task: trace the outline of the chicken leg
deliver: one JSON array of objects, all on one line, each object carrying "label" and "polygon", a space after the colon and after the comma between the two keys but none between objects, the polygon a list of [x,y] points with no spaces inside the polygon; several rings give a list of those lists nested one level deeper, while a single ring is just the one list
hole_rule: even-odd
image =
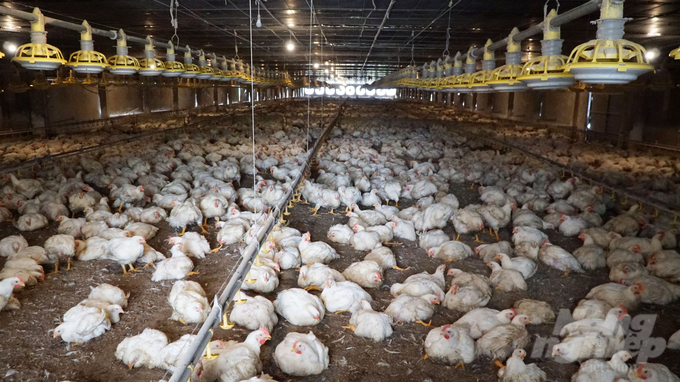
[{"label": "chicken leg", "polygon": [[500,368],[504,368],[505,366],[500,360],[496,360],[495,359],[494,364]]},{"label": "chicken leg", "polygon": [[465,369],[465,365],[462,363],[457,363],[454,368],[455,369],[459,368],[459,367],[463,369],[464,371]]},{"label": "chicken leg", "polygon": [[199,225],[199,226],[201,229],[202,233],[207,234],[209,234],[209,232],[205,229],[203,225]]},{"label": "chicken leg", "polygon": [[67,269],[65,270],[71,270],[71,258],[68,258],[67,263]]},{"label": "chicken leg", "polygon": [[455,240],[458,241],[460,241],[460,234],[457,234],[457,236]]},{"label": "chicken leg", "polygon": [[350,311],[348,310],[338,310],[340,311],[338,311],[332,313],[338,315],[336,314],[346,313]]},{"label": "chicken leg", "polygon": [[569,275],[570,273],[570,269],[566,269],[562,275],[561,277],[565,277]]},{"label": "chicken leg", "polygon": [[345,329],[349,329],[355,332],[356,328],[355,326],[350,324],[350,325],[343,326],[341,327]]},{"label": "chicken leg", "polygon": [[182,236],[184,235],[186,230],[186,226],[184,226],[181,232],[181,233],[178,234],[178,236]]},{"label": "chicken leg", "polygon": [[405,268],[401,268],[395,265],[391,268],[397,270],[401,271],[405,271],[410,269],[410,266],[404,269]]},{"label": "chicken leg", "polygon": [[190,271],[186,276],[199,275],[200,273],[196,271]]},{"label": "chicken leg", "polygon": [[477,234],[475,236],[475,242],[483,244],[485,244],[485,242],[481,241],[479,238]]},{"label": "chicken leg", "polygon": [[220,243],[219,247],[215,248],[210,251],[212,253],[217,253],[223,246],[224,245]]},{"label": "chicken leg", "polygon": [[139,269],[134,268],[133,264],[129,264],[129,269],[130,267],[129,271],[134,272],[144,272],[141,270],[137,270]]},{"label": "chicken leg", "polygon": [[310,216],[318,216],[318,209],[320,208],[312,208],[312,209],[314,212],[315,213]]},{"label": "chicken leg", "polygon": [[334,213],[334,209],[332,208],[328,213],[332,215],[336,215],[338,214]]},{"label": "chicken leg", "polygon": [[431,327],[431,320],[427,323],[423,322],[422,320],[419,320],[415,322],[418,323],[426,327]]},{"label": "chicken leg", "polygon": [[313,290],[317,291],[321,291],[321,289],[319,287],[312,285],[305,287],[304,290],[309,291]]},{"label": "chicken leg", "polygon": [[59,270],[59,263],[57,263],[59,262],[55,263],[55,268],[53,272],[51,273],[60,273]]},{"label": "chicken leg", "polygon": [[121,264],[121,266],[123,270],[124,274],[123,272],[123,276],[126,276],[130,274],[130,272],[129,274],[125,266],[126,265]]},{"label": "chicken leg", "polygon": [[403,245],[403,242],[386,242],[383,244],[388,245]]}]

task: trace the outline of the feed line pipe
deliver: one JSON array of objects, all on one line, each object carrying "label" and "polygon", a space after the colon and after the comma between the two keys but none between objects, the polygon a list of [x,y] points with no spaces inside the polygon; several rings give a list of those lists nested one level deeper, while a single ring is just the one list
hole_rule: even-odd
[{"label": "feed line pipe", "polygon": [[239,289],[252,265],[257,254],[276,224],[280,215],[284,210],[299,185],[322,144],[336,125],[343,110],[345,99],[331,122],[314,144],[307,157],[302,169],[283,199],[273,210],[258,233],[257,240],[250,243],[242,253],[242,259],[237,269],[230,279],[226,287],[213,304],[212,310],[199,331],[196,338],[181,358],[169,382],[187,382],[191,376],[192,370],[190,366],[195,365],[204,353],[207,345],[211,340],[211,331],[219,325],[222,319],[221,315],[228,309],[230,303]]},{"label": "feed line pipe", "polygon": [[[602,0],[590,0],[583,4],[556,16],[551,22],[551,26],[558,27],[594,12],[599,11]],[[521,41],[535,35],[543,33],[545,22],[545,20],[513,36],[513,41]],[[487,49],[493,51],[498,50],[506,46],[508,42],[508,37],[492,43]],[[483,46],[472,51],[472,56],[475,58],[481,57],[485,50]],[[464,59],[468,56],[467,55],[464,55]]]},{"label": "feed line pipe", "polygon": [[[83,25],[60,20],[45,16],[45,24],[47,24],[66,29],[68,29],[80,32],[86,31],[87,28]],[[0,14],[10,16],[28,21],[34,21],[38,18],[35,14],[18,10],[4,6],[0,6]],[[113,40],[117,39],[118,35],[117,31],[111,31],[95,28],[91,28],[91,34],[107,37]],[[148,40],[145,38],[141,38],[127,35],[127,41],[144,45],[148,44]],[[165,49],[171,48],[171,45],[154,39],[152,46]],[[184,52],[189,50],[185,47],[174,47],[175,51]]]}]

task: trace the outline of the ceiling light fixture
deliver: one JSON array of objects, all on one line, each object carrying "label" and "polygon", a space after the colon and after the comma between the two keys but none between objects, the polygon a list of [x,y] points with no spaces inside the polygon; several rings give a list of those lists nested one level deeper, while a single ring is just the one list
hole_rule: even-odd
[{"label": "ceiling light fixture", "polygon": [[293,51],[295,48],[295,46],[293,42],[292,41],[288,41],[286,44],[286,49],[289,51]]},{"label": "ceiling light fixture", "polygon": [[651,61],[655,59],[659,56],[660,52],[658,49],[654,48],[655,49],[648,50],[645,55],[645,58],[649,61]]},{"label": "ceiling light fixture", "polygon": [[258,0],[256,1],[257,5],[257,14],[256,27],[258,28],[262,27],[262,24],[260,12],[260,1]]},{"label": "ceiling light fixture", "polygon": [[4,48],[9,54],[13,54],[15,53],[17,49],[17,45],[13,43],[7,42],[4,44]]}]

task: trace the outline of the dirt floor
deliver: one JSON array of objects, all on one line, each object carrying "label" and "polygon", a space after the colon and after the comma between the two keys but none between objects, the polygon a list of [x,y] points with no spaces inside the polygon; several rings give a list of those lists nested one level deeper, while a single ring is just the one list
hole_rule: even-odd
[{"label": "dirt floor", "polygon": [[[152,268],[131,276],[123,276],[119,265],[111,261],[75,262],[73,270],[47,275],[46,281],[20,292],[17,296],[22,303],[21,310],[0,312],[0,377],[7,381],[157,381],[170,375],[159,369],[129,369],[114,357],[115,347],[125,337],[138,334],[146,327],[161,330],[173,341],[195,329],[167,319],[172,311],[166,300],[173,282],[156,283],[151,281]],[[430,329],[415,323],[395,326],[394,333],[388,340],[378,343],[356,336],[341,326],[348,324],[350,313],[327,314],[321,324],[311,327],[292,326],[282,318],[272,332],[273,338],[262,347],[261,357],[265,371],[279,381],[445,381],[454,379],[460,382],[495,381],[497,368],[489,359],[478,359],[463,370],[423,360],[423,342]],[[53,339],[50,330],[57,326],[64,312],[88,296],[89,287],[104,282],[116,285],[131,293],[126,315],[105,334],[82,345],[69,347],[59,339]],[[527,281],[528,291],[520,293],[495,292],[487,307],[498,309],[510,308],[517,299],[530,298],[549,302],[556,312],[562,308],[573,309],[592,287],[608,281],[608,270],[602,270],[562,277],[560,273],[540,263],[538,273]],[[284,374],[273,362],[272,352],[289,331],[306,332],[311,330],[330,350],[330,367],[319,376],[296,378]],[[402,246],[391,246],[400,267],[411,267],[408,271],[385,270],[385,285],[380,289],[367,289],[374,299],[373,309],[384,310],[390,302],[389,286],[421,271],[433,272],[442,261],[427,257],[425,251],[412,242],[405,241]],[[238,246],[232,246],[195,263],[200,274],[189,279],[199,282],[210,297],[217,292],[238,260]],[[310,231],[313,240],[325,240],[329,226],[348,221],[345,215],[329,215],[322,209],[318,216],[310,216],[309,206],[297,203],[289,217],[289,225],[303,232]],[[667,338],[680,327],[680,306],[676,303],[666,307],[644,306],[638,313],[655,313],[659,315],[652,337]],[[527,358],[527,362],[536,362],[548,375],[550,381],[567,381],[578,368],[578,364],[561,364],[547,358]],[[342,258],[329,265],[341,271],[353,262],[362,260],[366,253],[355,251],[352,247],[332,244]],[[465,185],[451,184],[450,191],[457,196],[462,206],[479,202],[477,190]],[[472,258],[447,265],[489,276],[490,271],[479,258]],[[432,321],[433,326],[449,325],[463,315],[439,305]],[[160,231],[148,244],[167,255],[170,247],[164,240],[174,232],[165,224],[160,224]],[[297,270],[287,270],[280,273],[280,284],[276,292],[264,295],[274,301],[277,292],[297,285]],[[560,233],[548,232],[551,242],[571,251],[582,245],[578,238],[565,238]],[[31,245],[42,245],[45,239],[56,233],[57,223],[52,223],[50,228],[24,235]],[[527,349],[530,357],[535,339],[550,337],[554,325],[528,326],[533,342]],[[216,329],[213,339],[243,340],[248,332],[238,327],[228,331]],[[667,351],[653,362],[662,362],[680,375],[680,363],[676,362],[678,351]],[[20,233],[4,221],[0,226],[0,237]],[[500,230],[501,240],[511,240],[511,227]],[[474,236],[462,235],[460,240],[474,248]],[[479,238],[490,243],[493,238],[486,232]],[[452,226],[448,225],[444,231],[455,239]],[[215,233],[205,235],[215,247]],[[399,207],[408,207],[410,203],[402,202]]]}]

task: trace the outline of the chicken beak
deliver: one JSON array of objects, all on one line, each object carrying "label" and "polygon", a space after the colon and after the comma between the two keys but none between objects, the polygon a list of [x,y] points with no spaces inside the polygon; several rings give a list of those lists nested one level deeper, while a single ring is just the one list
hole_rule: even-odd
[{"label": "chicken beak", "polygon": [[524,360],[526,355],[527,354],[520,354],[519,357],[520,359]]},{"label": "chicken beak", "polygon": [[272,339],[271,335],[267,335],[267,340],[271,340]]},{"label": "chicken beak", "polygon": [[55,332],[54,334],[53,332],[53,338],[57,338],[60,337],[60,334],[59,334]]}]

